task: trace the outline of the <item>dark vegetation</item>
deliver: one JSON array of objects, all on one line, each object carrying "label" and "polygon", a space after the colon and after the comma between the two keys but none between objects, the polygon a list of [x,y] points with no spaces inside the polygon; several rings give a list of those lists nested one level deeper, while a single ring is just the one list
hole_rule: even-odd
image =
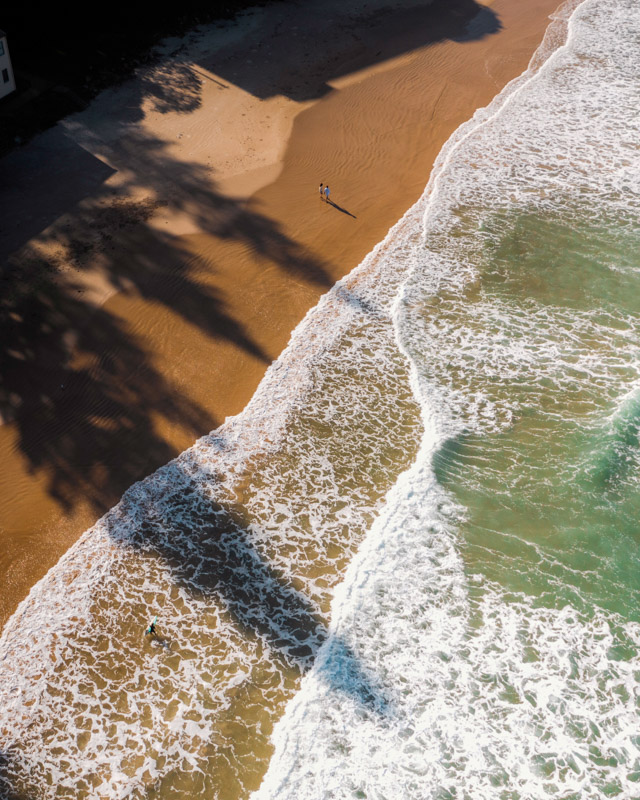
[{"label": "dark vegetation", "polygon": [[0,102],[0,155],[52,125],[64,116],[82,109],[102,90],[125,79],[139,66],[153,60],[152,49],[159,40],[168,36],[180,36],[196,25],[232,18],[241,9],[266,3],[253,0],[182,0],[178,3],[149,3],[109,4],[101,9],[90,3],[72,5],[69,10],[61,4],[41,4],[36,9],[29,3],[8,3],[0,15],[0,28],[6,33],[17,85],[17,91]]}]

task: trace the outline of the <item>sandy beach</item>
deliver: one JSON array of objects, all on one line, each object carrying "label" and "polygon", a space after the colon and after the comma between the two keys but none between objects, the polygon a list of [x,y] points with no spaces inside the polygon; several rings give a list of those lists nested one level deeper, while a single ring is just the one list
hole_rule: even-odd
[{"label": "sandy beach", "polygon": [[[301,5],[278,3],[244,12],[234,21],[198,28],[182,40],[166,40],[158,50],[158,62],[2,160],[0,200],[4,223],[0,238],[3,267],[0,409],[0,572],[4,589],[0,598],[0,625],[67,548],[133,484],[161,466],[246,405],[267,368],[285,346],[294,327],[333,283],[352,270],[422,193],[437,154],[451,133],[524,69],[540,41],[558,0],[421,2],[377,0],[344,4],[328,1]],[[318,182],[330,184],[332,204],[319,200]]]}]

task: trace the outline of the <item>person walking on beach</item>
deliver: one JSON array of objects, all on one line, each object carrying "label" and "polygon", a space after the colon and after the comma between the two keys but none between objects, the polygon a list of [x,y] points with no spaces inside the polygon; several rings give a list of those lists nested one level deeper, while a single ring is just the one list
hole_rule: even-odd
[{"label": "person walking on beach", "polygon": [[329,185],[326,185],[325,189],[324,187],[324,192],[326,200],[326,202],[330,202],[330,192]]},{"label": "person walking on beach", "polygon": [[319,192],[321,200],[323,199],[323,183],[321,182],[319,186]]}]

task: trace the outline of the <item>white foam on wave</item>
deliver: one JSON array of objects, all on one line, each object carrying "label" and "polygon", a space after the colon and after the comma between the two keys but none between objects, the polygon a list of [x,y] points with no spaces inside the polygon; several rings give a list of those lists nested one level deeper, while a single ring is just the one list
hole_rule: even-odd
[{"label": "white foam on wave", "polygon": [[[253,798],[405,797],[409,798],[498,797],[505,791],[516,797],[566,796],[599,797],[606,787],[624,792],[637,777],[637,660],[612,658],[612,648],[622,640],[635,651],[640,643],[640,626],[628,624],[621,629],[603,613],[590,620],[571,609],[540,608],[525,595],[506,598],[500,586],[467,580],[450,527],[456,513],[449,498],[436,484],[430,469],[415,468],[391,493],[385,515],[374,527],[336,594],[330,637],[274,734],[276,754],[262,786]],[[369,704],[335,689],[335,672],[342,669],[344,646],[361,665],[361,673],[377,695]]]},{"label": "white foam on wave", "polygon": [[[539,546],[532,548],[550,597],[513,590],[466,565],[459,533],[469,515],[436,480],[431,461],[446,441],[465,432],[480,437],[508,432],[525,411],[518,398],[544,410],[545,419],[586,431],[622,407],[639,378],[637,313],[624,295],[638,290],[631,282],[600,298],[598,277],[623,267],[631,275],[634,257],[614,242],[632,242],[640,208],[637,44],[640,20],[637,3],[588,0],[566,7],[528,71],[455,133],[443,150],[422,202],[424,238],[416,245],[415,266],[402,285],[395,308],[399,345],[411,363],[413,390],[420,403],[425,433],[414,467],[400,477],[334,596],[329,637],[273,735],[276,751],[256,798],[334,798],[573,797],[632,796],[640,778],[638,723],[640,627],[593,597],[572,607],[557,591],[570,572]],[[493,251],[511,224],[523,224],[525,246],[527,216],[553,236],[574,228],[593,236],[581,244],[591,273],[554,292],[562,269],[554,270],[528,297],[503,290],[510,278]],[[494,288],[481,285],[479,267],[492,259],[497,266]],[[554,50],[561,27],[567,29],[567,44]],[[589,251],[604,240],[611,246],[606,252]],[[523,465],[513,463],[514,482]],[[521,291],[523,280],[511,281]]]}]

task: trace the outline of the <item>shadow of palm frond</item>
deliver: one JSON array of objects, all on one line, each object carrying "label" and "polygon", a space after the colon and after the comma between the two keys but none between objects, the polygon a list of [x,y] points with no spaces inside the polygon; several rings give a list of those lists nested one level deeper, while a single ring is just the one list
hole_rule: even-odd
[{"label": "shadow of palm frond", "polygon": [[194,440],[220,423],[154,366],[144,340],[106,306],[98,308],[84,295],[82,273],[97,269],[109,289],[162,306],[214,340],[229,342],[266,365],[272,358],[247,331],[242,320],[232,314],[222,293],[204,280],[181,238],[170,236],[153,226],[153,216],[160,207],[188,215],[199,229],[222,241],[235,243],[286,272],[327,288],[332,284],[324,264],[289,237],[270,218],[220,194],[207,168],[172,158],[167,142],[129,130],[108,144],[74,124],[83,146],[91,146],[94,159],[129,177],[126,185],[118,194],[103,184],[40,234],[35,245],[24,246],[9,258],[0,272],[4,289],[0,302],[0,416],[18,428],[18,444],[32,471],[45,471],[51,495],[68,507],[85,498],[101,513],[116,502],[126,488],[178,454],[157,427],[160,417],[191,431]]}]

